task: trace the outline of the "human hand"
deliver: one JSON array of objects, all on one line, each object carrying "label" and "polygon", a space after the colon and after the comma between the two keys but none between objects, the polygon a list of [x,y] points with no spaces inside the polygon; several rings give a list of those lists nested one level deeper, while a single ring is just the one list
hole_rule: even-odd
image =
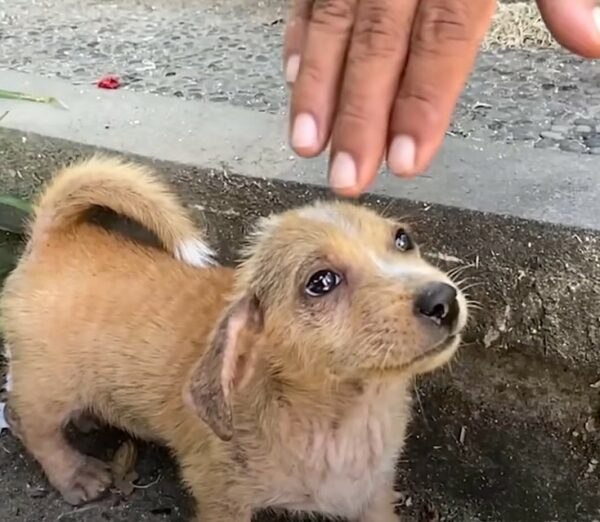
[{"label": "human hand", "polygon": [[[413,176],[426,169],[442,142],[456,104],[493,16],[496,0],[293,0],[293,11],[287,27],[284,54],[286,78],[293,85],[290,121],[291,146],[301,157],[311,157],[321,154],[331,139],[330,186],[340,194],[358,196],[373,181],[384,157],[391,172],[401,176]],[[595,8],[595,0],[537,0],[544,21],[559,43],[574,52],[586,57],[600,57],[600,8]]]}]

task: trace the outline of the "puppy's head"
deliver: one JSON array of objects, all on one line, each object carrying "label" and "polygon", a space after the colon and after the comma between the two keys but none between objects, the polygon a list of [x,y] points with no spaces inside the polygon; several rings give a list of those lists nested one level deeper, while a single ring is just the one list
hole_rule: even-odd
[{"label": "puppy's head", "polygon": [[232,436],[229,395],[250,379],[256,360],[262,357],[283,379],[312,372],[321,374],[324,370],[339,379],[375,380],[430,371],[449,361],[458,346],[467,318],[466,298],[446,275],[423,259],[408,226],[380,216],[366,208],[344,203],[318,203],[264,220],[259,227],[246,259],[239,268],[235,301],[216,328],[211,347],[192,377],[192,403],[223,439]]}]

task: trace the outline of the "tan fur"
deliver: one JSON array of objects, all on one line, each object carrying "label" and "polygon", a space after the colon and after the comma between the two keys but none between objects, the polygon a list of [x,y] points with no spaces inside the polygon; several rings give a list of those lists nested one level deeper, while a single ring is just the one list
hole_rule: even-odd
[{"label": "tan fur", "polygon": [[146,167],[110,158],[96,156],[87,161],[82,162],[61,171],[43,193],[37,204],[35,216],[31,229],[31,241],[33,245],[44,242],[49,235],[67,230],[77,223],[84,220],[89,211],[96,207],[110,210],[117,214],[128,218],[140,224],[157,238],[167,252],[176,257],[182,257],[181,250],[184,245],[194,242],[198,234],[197,229],[174,195]]},{"label": "tan fur", "polygon": [[[252,512],[264,508],[317,512],[363,522],[393,522],[393,469],[401,451],[410,414],[410,387],[414,374],[435,369],[452,358],[467,316],[464,298],[459,292],[460,315],[452,331],[446,331],[416,315],[414,301],[423,284],[449,279],[422,259],[417,250],[402,253],[394,249],[394,233],[399,225],[361,207],[339,203],[321,203],[268,218],[260,224],[242,263],[236,270],[220,267],[195,268],[174,259],[168,253],[132,242],[84,221],[65,220],[60,228],[44,223],[45,240],[34,242],[6,283],[2,303],[5,331],[12,350],[10,412],[17,434],[43,467],[50,481],[70,503],[80,503],[97,497],[112,481],[106,465],[77,453],[64,439],[62,428],[71,419],[88,410],[105,421],[141,437],[166,443],[176,455],[184,478],[198,504],[199,522],[250,522]],[[315,270],[330,266],[344,275],[342,283],[329,295],[313,299],[304,293],[305,282]],[[124,166],[120,175],[135,182],[147,174]],[[170,223],[179,208],[167,205],[156,215]],[[127,214],[147,215],[134,206],[145,198],[143,191]],[[53,215],[63,215],[63,200],[56,199]],[[112,198],[128,199],[115,188]],[[84,175],[74,167],[71,180]]]}]

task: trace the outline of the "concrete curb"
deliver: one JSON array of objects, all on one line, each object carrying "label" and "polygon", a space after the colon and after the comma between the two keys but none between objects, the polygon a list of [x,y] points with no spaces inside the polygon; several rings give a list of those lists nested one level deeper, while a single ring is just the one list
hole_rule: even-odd
[{"label": "concrete curb", "polygon": [[[14,72],[2,71],[2,88],[56,96],[69,106],[69,110],[32,103],[0,100],[0,114],[9,111],[0,126],[163,160],[206,168],[212,168],[261,179],[275,179],[324,186],[327,161],[323,157],[312,160],[299,160],[293,156],[286,143],[286,121],[284,117],[255,112],[218,103],[196,102],[123,91],[104,91],[91,87],[75,87],[67,82]],[[410,181],[402,181],[383,173],[372,189],[373,193],[558,224],[600,230],[600,214],[595,210],[600,197],[597,158],[571,155],[556,151],[545,151],[501,144],[462,140],[448,137],[442,151],[428,173]]]}]

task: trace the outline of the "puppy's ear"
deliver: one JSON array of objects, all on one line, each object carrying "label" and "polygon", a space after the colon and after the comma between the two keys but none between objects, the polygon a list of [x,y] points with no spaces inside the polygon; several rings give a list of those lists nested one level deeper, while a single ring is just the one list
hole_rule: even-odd
[{"label": "puppy's ear", "polygon": [[263,330],[263,314],[257,297],[244,297],[226,310],[213,332],[208,349],[192,372],[186,391],[186,397],[199,416],[207,423],[219,438],[226,441],[233,437],[233,428],[231,394],[241,389],[248,383],[254,372],[257,356],[256,338]]}]

